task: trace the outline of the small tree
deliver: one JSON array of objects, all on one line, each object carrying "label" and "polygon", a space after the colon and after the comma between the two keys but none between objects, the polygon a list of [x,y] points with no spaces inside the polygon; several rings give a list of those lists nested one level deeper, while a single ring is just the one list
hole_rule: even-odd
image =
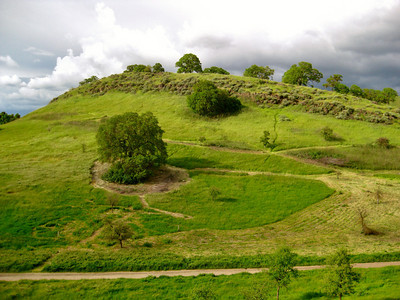
[{"label": "small tree", "polygon": [[244,71],[243,76],[249,77],[253,77],[263,79],[271,79],[272,81],[272,77],[274,74],[274,69],[272,69],[268,66],[262,67],[263,66],[258,66],[254,64],[254,65],[251,66]]},{"label": "small tree", "polygon": [[391,88],[385,88],[382,90],[382,94],[384,95],[386,103],[393,102],[397,99],[396,98],[398,95],[397,91]]},{"label": "small tree", "polygon": [[292,277],[298,277],[298,271],[294,268],[295,264],[296,254],[292,253],[290,249],[286,247],[282,247],[284,248],[279,249],[276,253],[272,255],[269,270],[269,274],[271,278],[275,284],[277,291],[277,299],[279,299],[279,295],[281,287],[286,287],[290,284]]},{"label": "small tree", "polygon": [[161,73],[165,72],[165,70],[161,64],[162,63],[156,63],[153,67],[153,72],[156,73]]},{"label": "small tree", "polygon": [[119,196],[119,195],[112,193],[114,194],[108,194],[107,197],[107,202],[110,206],[112,210],[117,206],[118,206],[120,197]]},{"label": "small tree", "polygon": [[291,68],[285,72],[282,78],[282,82],[291,84],[304,85],[304,86],[308,85],[310,81],[313,82],[320,82],[320,79],[323,78],[323,74],[316,69],[312,68],[312,64],[307,62],[299,62],[298,65],[295,64],[291,66]]},{"label": "small tree", "polygon": [[216,187],[213,186],[209,188],[209,192],[210,198],[213,200],[211,201],[216,201],[218,197],[221,193],[220,189],[219,189]]},{"label": "small tree", "polygon": [[343,78],[343,76],[339,74],[333,74],[327,79],[325,84],[322,85],[326,88],[331,88],[331,90],[334,90],[337,85],[342,82]]},{"label": "small tree", "polygon": [[390,142],[388,138],[384,137],[381,137],[377,139],[376,142],[375,142],[378,147],[388,149],[391,147],[390,144]]},{"label": "small tree", "polygon": [[80,86],[92,83],[93,82],[97,81],[100,79],[96,76],[90,76],[92,77],[82,80],[84,81],[79,82],[79,84]]},{"label": "small tree", "polygon": [[230,73],[224,69],[219,67],[213,66],[209,68],[205,68],[203,71],[203,73],[213,73],[218,74],[229,75]]},{"label": "small tree", "polygon": [[200,115],[205,116],[213,117],[214,116],[237,112],[242,108],[241,102],[235,97],[231,97],[226,91],[218,89],[215,84],[210,81],[204,80],[200,80],[194,87],[194,92],[188,96],[187,101],[188,105],[192,110]]},{"label": "small tree", "polygon": [[198,57],[192,53],[188,53],[181,57],[178,62],[176,62],[175,66],[178,67],[178,73],[190,73],[194,72],[201,73],[202,71],[201,63]]},{"label": "small tree", "polygon": [[355,96],[359,97],[363,97],[364,96],[363,91],[360,87],[356,85],[352,85],[350,88],[350,93]]},{"label": "small tree", "polygon": [[131,65],[127,66],[127,69],[123,72],[152,72],[151,66],[140,64],[133,64],[135,65]]},{"label": "small tree", "polygon": [[349,89],[345,84],[339,83],[334,87],[334,91],[335,91],[341,94],[348,94],[350,90]]},{"label": "small tree", "polygon": [[334,255],[329,258],[328,263],[327,274],[325,279],[326,283],[326,290],[328,294],[334,296],[338,296],[340,300],[343,295],[348,295],[354,293],[354,289],[355,283],[359,282],[360,276],[358,273],[354,272],[350,263],[350,259],[349,255],[346,250],[342,249],[337,251]]},{"label": "small tree", "polygon": [[132,227],[122,221],[113,222],[109,220],[106,220],[106,226],[104,232],[106,238],[110,240],[118,240],[122,249],[123,245],[123,241],[124,241],[131,238],[132,237],[134,233]]}]

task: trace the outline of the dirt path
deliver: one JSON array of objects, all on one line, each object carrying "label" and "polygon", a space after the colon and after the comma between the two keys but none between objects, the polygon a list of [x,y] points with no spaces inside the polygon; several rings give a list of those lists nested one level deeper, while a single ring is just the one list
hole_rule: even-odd
[{"label": "dirt path", "polygon": [[[116,279],[120,278],[137,279],[145,278],[149,276],[153,276],[158,277],[163,276],[167,276],[171,277],[176,276],[197,276],[201,274],[230,275],[246,272],[247,273],[255,274],[268,269],[262,268],[241,268],[239,269],[208,269],[186,270],[156,271],[126,272],[107,272],[85,273],[76,273],[72,272],[66,273],[0,273],[0,281],[7,281],[30,280],[71,280],[94,279]],[[400,261],[395,262],[387,262],[361,263],[353,264],[353,268],[379,268],[391,266],[400,266]],[[326,267],[322,265],[317,266],[299,266],[295,268],[301,271],[320,269]]]}]

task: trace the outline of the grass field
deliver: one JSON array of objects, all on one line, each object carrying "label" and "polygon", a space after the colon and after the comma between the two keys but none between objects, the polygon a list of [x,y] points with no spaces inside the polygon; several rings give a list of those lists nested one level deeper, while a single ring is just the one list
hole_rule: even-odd
[{"label": "grass field", "polygon": [[[41,270],[66,252],[77,253],[83,249],[100,255],[110,250],[118,252],[117,245],[104,240],[102,233],[104,217],[111,216],[127,220],[135,231],[135,239],[126,242],[128,250],[143,250],[150,257],[178,252],[184,257],[243,256],[269,253],[281,245],[289,245],[302,254],[320,256],[333,251],[338,247],[346,247],[356,254],[366,254],[396,251],[400,246],[399,228],[400,224],[399,183],[395,174],[399,169],[397,147],[385,153],[372,148],[359,163],[368,169],[370,164],[381,170],[365,174],[341,167],[341,175],[331,172],[336,166],[325,168],[298,157],[288,158],[283,150],[313,147],[334,147],[335,153],[358,158],[360,149],[352,146],[373,143],[378,137],[387,137],[394,146],[400,145],[399,124],[384,125],[352,120],[340,120],[333,117],[306,113],[299,107],[260,107],[248,100],[243,100],[245,107],[240,114],[224,118],[200,118],[186,108],[186,97],[165,92],[127,93],[113,91],[100,96],[89,95],[74,91],[71,97],[61,99],[18,120],[0,126],[0,254],[1,271]],[[188,220],[179,219],[150,209],[144,209],[138,195],[122,195],[118,208],[113,213],[106,201],[107,191],[91,186],[92,179],[91,168],[98,157],[95,137],[100,120],[127,111],[145,112],[152,111],[165,132],[163,137],[168,139],[169,163],[192,171],[192,182],[171,193],[145,196],[151,206],[184,213],[195,217]],[[278,146],[273,153],[265,152],[259,139],[265,129],[273,133],[274,115],[277,119]],[[368,210],[368,224],[384,234],[377,236],[361,236],[356,212],[359,206]],[[345,140],[331,142],[325,141],[320,132],[327,125]],[[216,186],[222,193],[216,201],[210,202],[208,188]],[[375,205],[374,193],[378,186],[384,195],[379,206]],[[267,172],[254,176],[241,176],[228,171]],[[211,171],[198,173],[194,168],[226,169],[224,174]],[[93,265],[102,266],[102,255]],[[286,88],[275,83],[273,88],[277,90]],[[179,142],[191,142],[196,145],[172,144]],[[382,161],[393,168],[380,168]],[[220,145],[219,149],[200,145]],[[244,85],[251,85],[253,81],[246,79]],[[333,189],[338,192],[328,198]],[[283,176],[269,176],[276,172]]]},{"label": "grass field", "polygon": [[[205,173],[191,173],[192,181],[174,193],[147,195],[150,206],[193,216],[193,219],[185,221],[182,225],[183,229],[207,228],[212,229],[240,229],[266,225],[283,219],[291,214],[327,197],[332,194],[333,190],[328,188],[321,182],[290,177],[256,175],[252,176],[213,175]],[[215,200],[211,198],[209,192],[210,188],[216,188],[221,192]]]},{"label": "grass field", "polygon": [[[251,295],[256,296],[258,291],[265,296],[274,297],[275,293],[274,287],[268,286],[268,279],[265,273],[261,273],[253,275],[243,273],[229,276],[222,276],[202,275],[195,277],[149,277],[145,279],[131,280],[127,279],[109,280],[52,281],[36,281],[0,282],[0,298],[5,299],[42,299],[46,298],[59,299],[74,299],[78,298],[93,299],[137,299],[197,299],[198,295],[206,292],[218,299],[250,299]],[[397,299],[400,294],[400,267],[390,267],[381,269],[356,270],[361,274],[360,284],[356,285],[355,293],[350,296],[343,297],[343,299]],[[282,289],[280,296],[284,299],[330,299],[324,290],[324,271],[319,269],[314,271],[301,271],[298,279],[293,280],[287,289]]]}]

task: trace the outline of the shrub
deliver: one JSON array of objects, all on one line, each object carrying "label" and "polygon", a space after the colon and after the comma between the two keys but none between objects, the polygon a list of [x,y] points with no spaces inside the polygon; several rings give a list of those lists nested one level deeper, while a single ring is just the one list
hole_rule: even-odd
[{"label": "shrub", "polygon": [[206,73],[211,73],[220,74],[229,75],[230,73],[224,69],[219,67],[213,66],[209,68],[205,68],[203,72]]},{"label": "shrub", "polygon": [[384,137],[381,137],[376,140],[376,145],[382,148],[384,148],[389,149],[390,147],[390,143],[388,138]]},{"label": "shrub", "polygon": [[225,91],[218,89],[215,84],[210,81],[204,80],[200,80],[194,87],[194,91],[187,99],[188,106],[195,112],[203,116],[209,116],[211,117],[219,115],[233,113],[239,111],[242,107],[241,102],[236,97],[232,97]]},{"label": "shrub", "polygon": [[331,128],[327,126],[321,130],[322,137],[323,136],[326,141],[337,141],[342,140],[342,138],[335,134]]}]

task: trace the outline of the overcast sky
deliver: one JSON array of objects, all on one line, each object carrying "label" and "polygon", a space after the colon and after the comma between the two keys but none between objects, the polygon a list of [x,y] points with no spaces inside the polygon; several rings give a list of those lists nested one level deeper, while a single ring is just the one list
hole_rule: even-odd
[{"label": "overcast sky", "polygon": [[151,64],[159,62],[169,71],[176,72],[175,63],[184,53],[194,53],[200,58],[203,68],[217,65],[239,76],[252,64],[267,65],[275,69],[274,80],[280,81],[283,73],[293,64],[306,60],[324,74],[323,83],[331,74],[342,74],[346,85],[356,84],[363,88],[381,89],[385,87],[392,87],[400,93],[400,0],[337,0],[333,1],[315,0],[249,0],[245,1],[225,0],[116,0],[112,1],[74,0],[0,0],[0,111],[25,114],[47,104],[50,100],[72,87],[76,87],[82,79],[95,75],[102,77],[121,72],[130,64]]}]

